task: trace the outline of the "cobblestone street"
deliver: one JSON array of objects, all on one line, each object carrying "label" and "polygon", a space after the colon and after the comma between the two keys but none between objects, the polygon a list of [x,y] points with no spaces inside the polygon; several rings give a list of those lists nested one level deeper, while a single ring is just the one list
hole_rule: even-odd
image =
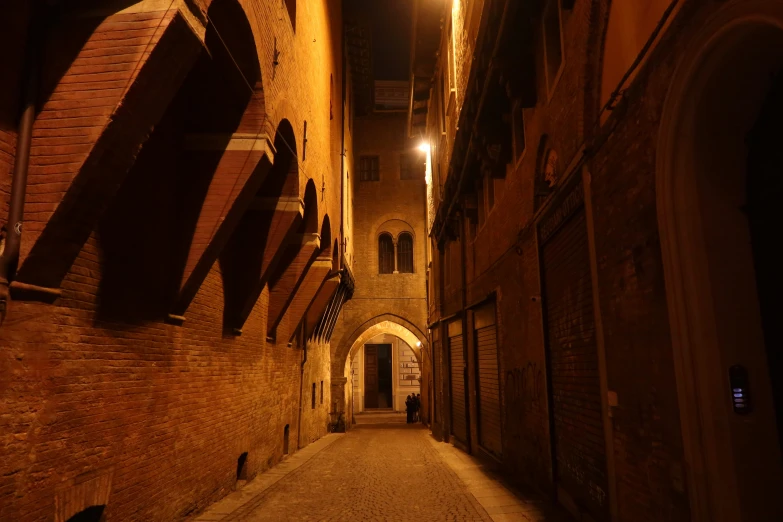
[{"label": "cobblestone street", "polygon": [[[345,435],[331,435],[307,447],[276,468],[258,477],[244,488],[211,507],[200,517],[200,521],[378,521],[459,521],[554,520],[540,512],[541,503],[531,499],[520,499],[467,461],[468,457],[449,445],[434,442],[426,429],[402,424],[359,425]],[[288,462],[303,458],[308,460],[292,469],[285,469]],[[314,446],[327,444],[325,448],[319,449]],[[306,452],[315,452],[309,459]]]}]

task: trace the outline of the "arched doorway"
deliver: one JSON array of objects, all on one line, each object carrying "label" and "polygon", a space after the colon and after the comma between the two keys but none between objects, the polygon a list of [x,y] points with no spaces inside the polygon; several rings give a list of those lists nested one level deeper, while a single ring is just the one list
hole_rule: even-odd
[{"label": "arched doorway", "polygon": [[[427,353],[426,340],[420,332],[415,333],[408,326],[395,321],[390,317],[382,316],[363,324],[350,337],[348,342],[338,347],[334,356],[335,370],[341,367],[346,381],[344,399],[346,412],[355,413],[384,406],[387,411],[405,411],[405,399],[409,393],[422,393],[422,372],[424,368],[423,354]],[[376,364],[380,345],[390,346],[389,352],[392,378],[390,398],[388,388],[386,402],[382,404],[379,395],[377,405],[372,403],[366,408],[366,376],[368,372],[366,365],[367,345],[374,346],[370,350],[376,353]],[[426,404],[426,387],[421,401]],[[376,394],[383,393],[379,385]],[[370,395],[374,391],[370,387]]]},{"label": "arched doorway", "polygon": [[353,352],[349,361],[353,393],[353,404],[355,413],[374,410],[405,411],[405,400],[409,394],[421,394],[421,365],[411,346],[398,336],[387,333],[381,333],[370,339]]},{"label": "arched doorway", "polygon": [[783,288],[775,239],[783,219],[774,210],[774,192],[780,192],[783,98],[780,75],[783,70],[783,5],[774,1],[757,0],[731,3],[705,23],[677,69],[664,109],[659,146],[657,192],[659,222],[676,372],[693,520],[783,520],[783,510],[775,497],[783,488],[780,437],[782,368],[779,293]]}]

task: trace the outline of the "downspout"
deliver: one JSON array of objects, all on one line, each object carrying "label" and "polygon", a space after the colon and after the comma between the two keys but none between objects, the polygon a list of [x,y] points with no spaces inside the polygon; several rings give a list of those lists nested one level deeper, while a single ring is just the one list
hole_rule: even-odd
[{"label": "downspout", "polygon": [[463,208],[459,215],[460,223],[460,243],[462,287],[461,297],[463,342],[463,358],[465,366],[463,372],[464,377],[466,426],[467,430],[466,436],[469,453],[474,453],[473,442],[471,438],[471,404],[475,399],[471,400],[471,391],[469,369],[470,358],[469,343],[469,336],[467,314],[467,282],[466,263],[467,255],[466,251],[467,247],[467,218]]},{"label": "downspout", "polygon": [[[346,102],[346,70],[347,64],[345,38],[345,0],[341,4],[341,21],[342,27],[341,50],[342,61],[341,66],[341,147],[340,153],[341,159],[340,171],[341,181],[341,201],[340,234],[341,242],[340,247],[341,251],[341,263],[345,261],[345,253],[347,245],[344,234],[345,204],[345,190],[346,186],[345,181],[346,176],[345,167],[345,158],[346,154],[345,143],[345,124],[346,116],[345,112]],[[336,269],[340,267],[332,267]]]},{"label": "downspout", "polygon": [[302,412],[304,404],[303,397],[303,384],[304,368],[307,361],[307,342],[303,334],[305,329],[303,324],[300,328],[300,335],[302,336],[303,350],[303,354],[300,369],[300,384],[299,403],[298,420],[297,449],[301,449],[302,445],[302,428],[301,424],[302,416]]},{"label": "downspout", "polygon": [[35,13],[33,13],[28,37],[26,66],[23,90],[23,110],[19,124],[9,207],[8,219],[4,227],[5,237],[0,242],[0,325],[5,318],[10,297],[10,283],[15,275],[19,258],[26,192],[31,141],[37,102],[39,57]]}]

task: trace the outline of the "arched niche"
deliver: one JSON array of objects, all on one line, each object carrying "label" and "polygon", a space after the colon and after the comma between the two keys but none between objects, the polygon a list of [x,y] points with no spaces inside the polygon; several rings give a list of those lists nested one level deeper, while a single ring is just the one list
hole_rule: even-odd
[{"label": "arched niche", "polygon": [[[694,39],[687,43],[665,102],[660,129],[656,177],[657,209],[671,334],[692,517],[695,521],[782,520],[783,509],[776,499],[783,486],[783,478],[773,385],[781,381],[779,361],[775,379],[770,379],[772,344],[779,351],[777,328],[765,328],[764,314],[778,307],[776,295],[771,304],[760,297],[781,283],[776,271],[765,273],[754,250],[759,242],[771,242],[770,236],[759,237],[753,221],[752,187],[760,179],[753,162],[760,124],[773,113],[772,125],[767,128],[768,138],[778,136],[781,117],[774,117],[783,62],[783,4],[776,1],[752,0],[727,3],[702,24]],[[736,367],[745,372],[752,391],[752,410],[739,411],[734,400],[735,387],[743,393],[744,386],[735,383]],[[779,138],[771,151],[770,159],[779,156]]]}]

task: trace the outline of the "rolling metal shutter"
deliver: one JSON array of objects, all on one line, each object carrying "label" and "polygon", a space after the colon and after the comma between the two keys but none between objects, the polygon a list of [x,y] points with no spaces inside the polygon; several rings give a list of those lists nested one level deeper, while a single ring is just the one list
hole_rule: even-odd
[{"label": "rolling metal shutter", "polygon": [[498,457],[502,455],[501,421],[501,413],[499,387],[499,372],[497,338],[495,319],[495,304],[491,303],[476,310],[474,315],[478,392],[478,432],[479,444],[486,450]]},{"label": "rolling metal shutter", "polygon": [[542,244],[542,266],[545,301],[548,370],[550,382],[550,402],[553,419],[553,434],[555,477],[559,490],[564,490],[574,503],[597,520],[608,520],[608,506],[605,444],[593,305],[593,299],[585,212],[583,206],[583,191],[580,183],[565,200],[539,227]]},{"label": "rolling metal shutter", "polygon": [[468,439],[466,389],[465,383],[466,379],[464,348],[464,338],[462,334],[462,326],[461,319],[448,324],[448,335],[450,374],[451,431],[452,435],[462,442],[467,444]]},{"label": "rolling metal shutter", "polygon": [[433,412],[434,422],[439,423],[440,421],[440,408],[439,401],[442,395],[440,392],[441,380],[441,370],[440,366],[441,356],[441,345],[439,335],[440,326],[438,325],[432,330],[433,348],[433,367],[432,371],[433,375]]}]

